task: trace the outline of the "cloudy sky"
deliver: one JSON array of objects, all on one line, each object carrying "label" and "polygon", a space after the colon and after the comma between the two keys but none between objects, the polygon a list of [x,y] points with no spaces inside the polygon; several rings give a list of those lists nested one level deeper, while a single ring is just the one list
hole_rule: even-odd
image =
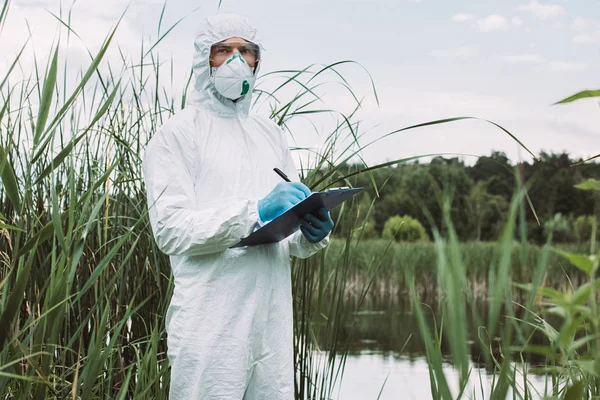
[{"label": "cloudy sky", "polygon": [[[373,97],[368,76],[358,65],[340,68],[364,103],[359,115],[366,142],[403,127],[422,122],[456,116],[474,116],[494,121],[514,133],[536,154],[542,151],[566,151],[576,157],[587,157],[600,153],[600,108],[597,101],[585,100],[566,105],[551,104],[580,90],[600,88],[600,2],[593,0],[506,0],[500,1],[476,0],[331,0],[325,1],[223,0],[220,11],[246,14],[259,29],[266,49],[261,72],[304,67],[312,63],[326,64],[342,60],[355,60],[370,72],[378,91],[380,104]],[[156,41],[158,20],[164,2],[160,0],[78,0],[62,2],[62,16],[71,8],[71,25],[83,41],[74,40],[71,47],[74,62],[87,63],[85,48],[96,49],[129,3],[129,8],[115,38],[123,52],[139,53],[141,40]],[[497,128],[482,121],[465,121],[401,133],[383,140],[365,150],[364,158],[371,163],[428,153],[489,154],[492,150],[505,151],[512,160],[530,159],[510,138]],[[61,0],[12,0],[8,20],[0,36],[1,55],[0,72],[5,71],[11,57],[27,39],[28,29],[33,31],[32,47],[40,57],[47,50],[59,31],[59,24],[52,14],[61,14]],[[168,0],[162,30],[181,18],[186,17],[170,34],[160,47],[162,57],[172,56],[175,67],[176,84],[187,76],[191,61],[192,43],[198,20],[217,11],[218,0]],[[307,130],[295,133],[296,145],[318,147],[323,138]],[[337,107],[352,107],[352,97],[333,88],[325,100]],[[25,57],[24,65],[31,62],[32,57]]]}]

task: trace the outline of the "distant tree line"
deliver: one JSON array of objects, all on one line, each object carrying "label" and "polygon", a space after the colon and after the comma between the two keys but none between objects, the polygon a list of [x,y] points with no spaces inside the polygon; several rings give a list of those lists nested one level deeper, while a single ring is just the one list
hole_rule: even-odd
[{"label": "distant tree line", "polygon": [[[428,237],[432,239],[432,226],[443,232],[447,229],[443,219],[442,203],[444,198],[449,199],[452,222],[461,240],[496,240],[506,222],[510,203],[519,184],[527,185],[530,199],[540,224],[528,204],[524,203],[528,240],[537,243],[544,243],[551,229],[554,242],[569,242],[586,241],[590,239],[592,223],[600,211],[600,199],[597,192],[580,190],[574,187],[587,179],[600,177],[600,165],[592,162],[574,165],[582,160],[571,159],[567,153],[555,154],[542,153],[537,161],[512,164],[503,152],[494,152],[489,156],[480,157],[474,165],[468,167],[461,159],[437,157],[426,163],[417,162],[378,169],[350,177],[348,181],[354,186],[362,186],[366,189],[358,198],[353,211],[338,219],[339,208],[333,214],[338,224],[337,233],[344,236],[351,230],[361,229],[364,237],[390,237],[390,232],[402,226],[416,231],[400,233],[397,238],[409,238],[422,236],[415,220],[425,228]],[[345,175],[364,168],[364,165],[344,164],[338,172]],[[406,223],[400,224],[398,217],[405,217]]]}]

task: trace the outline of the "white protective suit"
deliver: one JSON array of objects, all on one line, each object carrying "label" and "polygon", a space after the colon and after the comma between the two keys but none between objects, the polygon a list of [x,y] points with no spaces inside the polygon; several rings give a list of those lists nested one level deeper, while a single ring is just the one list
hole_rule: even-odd
[{"label": "white protective suit", "polygon": [[228,249],[235,243],[252,232],[259,220],[256,202],[268,194],[282,180],[272,169],[279,167],[294,181],[299,180],[283,130],[268,118],[249,113],[250,95],[235,103],[221,96],[210,81],[209,53],[211,45],[232,37],[239,37],[260,45],[256,31],[245,18],[233,15],[221,15],[204,20],[195,42],[194,68],[195,82],[190,104],[163,125],[147,145],[143,166],[152,229],[159,249],[170,256],[175,288],[166,317],[168,355],[171,365],[170,398],[174,400],[294,399],[292,294],[289,256],[305,258],[326,247],[329,237],[318,243],[309,243],[299,231],[277,244]]}]

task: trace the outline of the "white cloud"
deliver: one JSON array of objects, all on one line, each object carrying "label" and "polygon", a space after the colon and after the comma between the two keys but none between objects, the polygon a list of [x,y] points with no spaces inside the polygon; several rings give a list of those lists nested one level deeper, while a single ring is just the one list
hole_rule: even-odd
[{"label": "white cloud", "polygon": [[515,26],[519,26],[523,25],[523,20],[521,18],[517,17],[513,17],[512,20],[512,24]]},{"label": "white cloud", "polygon": [[[59,69],[66,68],[66,83],[68,87],[78,80],[81,68],[86,69],[92,63],[88,51],[95,55],[107,36],[115,26],[128,3],[131,3],[125,18],[121,21],[112,42],[99,68],[101,74],[107,75],[109,63],[113,74],[118,77],[122,74],[130,74],[131,70],[125,67],[139,62],[139,52],[143,42],[145,50],[156,40],[141,33],[136,20],[142,15],[148,18],[153,7],[157,16],[160,12],[158,0],[106,0],[110,9],[99,11],[100,5],[92,0],[80,0],[73,5],[70,26],[79,37],[72,35],[67,43],[65,37],[66,29],[50,14],[60,15],[59,2],[52,0],[13,0],[9,14],[0,37],[0,77],[6,74],[17,53],[29,37],[28,24],[32,31],[31,37],[20,59],[22,70],[18,68],[12,71],[10,79],[14,81],[30,74],[34,67],[34,56],[38,61],[38,67],[42,73],[60,34]],[[65,20],[69,8],[63,8],[62,15]],[[123,53],[126,57],[125,64],[122,59]],[[66,65],[63,60],[69,60]]]},{"label": "white cloud", "polygon": [[438,49],[434,50],[429,54],[438,58],[443,58],[447,57],[456,58],[466,58],[474,56],[477,52],[475,50],[466,46],[462,46],[454,49]]},{"label": "white cloud", "polygon": [[508,63],[540,63],[546,60],[540,55],[536,53],[527,53],[529,54],[524,54],[508,56],[502,57],[503,60]]},{"label": "white cloud", "polygon": [[[380,91],[380,106],[370,105],[363,116],[366,124],[379,123],[372,133],[373,140],[381,132],[387,132],[415,123],[461,115],[473,115],[491,120],[506,128],[520,139],[535,153],[539,154],[540,150],[553,151],[567,150],[571,154],[595,155],[591,149],[600,148],[600,135],[592,136],[598,120],[593,117],[597,108],[596,104],[578,104],[574,106],[549,107],[547,102],[533,102],[525,96],[516,93],[513,97],[500,96],[471,92],[426,91],[421,88],[406,89],[400,96],[393,86]],[[393,135],[375,144],[364,155],[367,160],[373,159],[384,161],[384,153],[390,160],[417,154],[452,152],[466,154],[489,154],[490,149],[505,151],[512,160],[529,159],[524,150],[519,148],[511,138],[496,127],[481,121],[463,121],[454,123],[421,128],[410,136],[410,140],[404,135]],[[399,116],[399,110],[411,110],[404,115]]]},{"label": "white cloud", "polygon": [[506,30],[508,27],[507,20],[503,16],[497,15],[491,15],[487,17],[482,19],[477,22],[480,30],[484,32],[488,32],[500,30]]},{"label": "white cloud", "polygon": [[554,61],[550,63],[550,70],[558,72],[563,72],[582,71],[587,69],[587,65],[584,63],[575,63],[560,61]]},{"label": "white cloud", "polygon": [[575,31],[580,32],[584,31],[590,24],[590,21],[585,18],[581,17],[576,17],[571,25],[571,29]]},{"label": "white cloud", "polygon": [[578,44],[586,44],[595,42],[594,38],[592,36],[585,34],[579,34],[575,36],[574,36],[572,40],[573,43]]},{"label": "white cloud", "polygon": [[[121,16],[128,6],[127,16],[132,17],[137,11],[159,6],[165,1],[161,0],[104,0],[100,1],[80,0],[82,1],[71,2],[73,14],[78,16],[78,18],[95,19],[113,19]],[[58,13],[60,1],[54,0],[13,0],[11,8],[26,10],[37,10],[41,11],[45,9]],[[65,12],[65,8],[63,4],[63,13]]]},{"label": "white cloud", "polygon": [[473,19],[475,17],[471,14],[464,13],[460,13],[451,17],[451,21],[454,22],[463,22],[468,21]]},{"label": "white cloud", "polygon": [[544,20],[548,20],[553,19],[559,17],[565,13],[564,9],[561,5],[555,4],[542,4],[536,0],[532,0],[527,4],[519,6],[519,9],[523,11],[528,11],[532,13],[537,19]]}]

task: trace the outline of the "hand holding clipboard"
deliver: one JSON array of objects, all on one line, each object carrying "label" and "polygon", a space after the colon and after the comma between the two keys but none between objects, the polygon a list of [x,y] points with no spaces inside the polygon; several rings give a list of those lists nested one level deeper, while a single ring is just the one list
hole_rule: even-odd
[{"label": "hand holding clipboard", "polygon": [[[343,202],[363,190],[363,188],[344,188],[334,188],[321,192],[315,192],[276,218],[266,224],[236,244],[231,247],[233,248],[253,245],[273,243],[281,241],[299,229],[305,214],[314,212],[322,207],[326,208],[328,211],[336,207]],[[274,171],[280,175],[285,181],[290,182],[289,178],[281,171],[275,167]]]}]

